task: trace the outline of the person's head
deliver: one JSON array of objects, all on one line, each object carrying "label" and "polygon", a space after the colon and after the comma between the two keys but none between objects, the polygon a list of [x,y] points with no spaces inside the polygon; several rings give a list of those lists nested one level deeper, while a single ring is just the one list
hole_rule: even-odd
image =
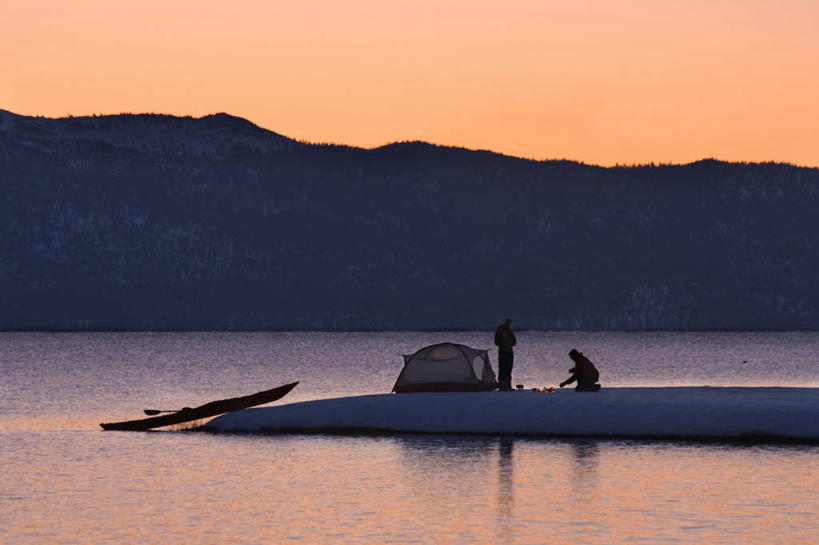
[{"label": "person's head", "polygon": [[576,360],[581,354],[580,352],[575,349],[571,349],[568,355],[572,360]]},{"label": "person's head", "polygon": [[504,321],[504,325],[507,326],[511,326],[512,322],[513,321],[509,318],[506,318]]}]

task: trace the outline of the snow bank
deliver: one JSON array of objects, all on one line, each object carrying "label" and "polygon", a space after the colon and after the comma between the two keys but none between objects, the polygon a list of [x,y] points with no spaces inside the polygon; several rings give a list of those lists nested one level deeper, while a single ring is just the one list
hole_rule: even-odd
[{"label": "snow bank", "polygon": [[223,415],[209,422],[205,427],[216,431],[245,432],[317,432],[370,431],[472,434],[501,434],[620,437],[738,438],[744,436],[767,436],[786,439],[819,440],[819,388],[670,387],[666,388],[605,388],[598,393],[579,393],[569,390],[546,393],[527,391],[503,392],[387,394],[316,400],[272,407],[254,408]]}]

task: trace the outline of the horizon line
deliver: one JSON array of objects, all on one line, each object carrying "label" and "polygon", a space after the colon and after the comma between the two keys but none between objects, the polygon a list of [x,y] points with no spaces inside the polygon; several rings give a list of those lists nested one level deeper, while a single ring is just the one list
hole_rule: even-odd
[{"label": "horizon line", "polygon": [[710,161],[728,164],[753,165],[781,165],[807,169],[819,169],[819,164],[815,165],[801,164],[773,159],[763,160],[725,160],[714,156],[704,157],[686,162],[666,162],[653,160],[641,163],[618,163],[608,164],[590,163],[580,159],[560,158],[545,158],[541,159],[519,155],[514,155],[485,148],[472,148],[456,144],[445,144],[419,139],[396,140],[370,147],[344,143],[315,141],[294,138],[262,126],[247,118],[222,111],[196,116],[189,114],[174,114],[158,112],[140,112],[124,111],[117,113],[66,114],[59,117],[51,117],[44,115],[36,115],[22,114],[0,107],[0,112],[23,118],[52,120],[56,121],[80,118],[115,117],[120,116],[156,116],[198,120],[223,115],[246,122],[262,130],[305,145],[347,148],[365,151],[374,151],[391,146],[406,144],[421,144],[441,148],[462,150],[472,152],[490,153],[499,156],[533,162],[569,162],[584,166],[607,169],[622,168],[641,168],[682,167]]}]

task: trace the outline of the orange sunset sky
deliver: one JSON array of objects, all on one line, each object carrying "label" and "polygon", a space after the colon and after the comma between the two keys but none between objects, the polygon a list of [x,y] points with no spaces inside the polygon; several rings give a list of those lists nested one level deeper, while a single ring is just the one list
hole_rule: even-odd
[{"label": "orange sunset sky", "polygon": [[0,107],[20,114],[54,116],[136,112],[153,112],[198,116],[225,111],[295,139],[370,147],[405,139],[485,149],[537,159],[565,158],[600,164],[692,161],[707,157],[741,161],[784,161],[819,167],[819,0],[554,1],[345,0],[265,1],[238,0],[88,1],[0,0]]}]

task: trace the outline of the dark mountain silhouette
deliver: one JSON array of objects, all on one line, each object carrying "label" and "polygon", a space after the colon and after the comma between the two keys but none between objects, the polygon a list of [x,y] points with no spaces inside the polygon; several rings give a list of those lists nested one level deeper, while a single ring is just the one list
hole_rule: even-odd
[{"label": "dark mountain silhouette", "polygon": [[369,149],[300,143],[223,113],[198,119],[158,115],[120,115],[55,119],[24,117],[0,110],[0,329],[491,329],[508,314],[520,329],[819,329],[819,169],[780,164],[744,164],[706,160],[690,164],[602,168],[569,161],[530,161],[493,153],[410,142]]}]

